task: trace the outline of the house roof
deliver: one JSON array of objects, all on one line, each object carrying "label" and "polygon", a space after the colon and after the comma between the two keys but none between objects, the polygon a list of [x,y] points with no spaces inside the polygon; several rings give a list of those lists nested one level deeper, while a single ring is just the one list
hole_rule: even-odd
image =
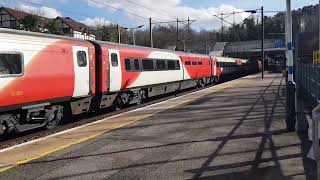
[{"label": "house roof", "polygon": [[80,22],[78,22],[68,17],[56,17],[60,19],[65,23],[71,27],[69,28],[71,28],[76,31],[85,32],[89,33],[89,27],[86,25]]},{"label": "house roof", "polygon": [[18,20],[22,19],[26,16],[30,14],[22,11],[21,11],[5,7],[1,7],[1,9],[3,9]]},{"label": "house roof", "polygon": [[34,16],[42,23],[48,23],[51,19],[36,15],[35,15],[25,12],[14,9],[13,9],[6,7],[1,7],[0,9],[3,9],[12,16],[18,20],[18,21],[23,19],[24,18],[29,15],[33,15]]}]

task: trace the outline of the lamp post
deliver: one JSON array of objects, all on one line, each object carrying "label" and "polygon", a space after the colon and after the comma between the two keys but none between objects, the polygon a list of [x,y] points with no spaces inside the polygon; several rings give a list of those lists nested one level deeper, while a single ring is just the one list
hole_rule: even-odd
[{"label": "lamp post", "polygon": [[[261,12],[261,48],[262,64],[262,79],[264,78],[265,64],[265,59],[264,42],[265,37],[264,20],[264,7],[262,6],[260,10]],[[252,14],[256,14],[257,12],[257,10],[246,10],[248,11],[244,11]]]},{"label": "lamp post", "polygon": [[262,79],[264,78],[265,64],[265,59],[264,44],[264,36],[265,32],[264,27],[264,9],[262,5],[261,10],[261,34],[262,32],[261,37],[262,43],[261,41],[261,46],[262,50],[261,48],[262,62]]},{"label": "lamp post", "polygon": [[136,45],[135,34],[135,30],[137,29],[139,29],[145,26],[143,25],[138,26],[133,28],[125,28],[123,29],[130,30],[132,31],[133,43],[134,47]]},{"label": "lamp post", "polygon": [[287,130],[291,132],[295,131],[296,119],[295,99],[296,93],[294,78],[293,74],[294,74],[293,52],[292,37],[292,19],[291,4],[291,0],[286,0],[287,7],[286,16],[286,36],[287,50],[286,54],[287,58],[288,76],[288,80],[286,88],[286,107],[287,111],[286,120]]}]

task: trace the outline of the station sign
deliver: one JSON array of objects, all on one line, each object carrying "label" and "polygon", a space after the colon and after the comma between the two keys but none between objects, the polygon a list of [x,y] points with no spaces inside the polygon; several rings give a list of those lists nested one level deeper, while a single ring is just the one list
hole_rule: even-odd
[{"label": "station sign", "polygon": [[320,51],[314,51],[313,54],[313,64],[320,64]]}]

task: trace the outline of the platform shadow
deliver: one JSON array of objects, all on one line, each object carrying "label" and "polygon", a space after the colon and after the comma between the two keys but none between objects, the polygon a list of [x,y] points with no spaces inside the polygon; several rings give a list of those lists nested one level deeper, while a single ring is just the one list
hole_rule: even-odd
[{"label": "platform shadow", "polygon": [[[270,130],[271,125],[274,120],[274,116],[277,108],[282,107],[283,110],[285,106],[283,98],[283,78],[280,84],[276,88],[276,93],[273,89],[270,93],[270,88],[274,88],[273,82],[260,93],[260,95],[255,102],[235,127],[230,131],[225,140],[220,143],[218,147],[207,159],[200,168],[188,170],[187,172],[194,174],[191,179],[206,179],[229,180],[253,180],[257,179],[262,180],[266,180],[270,179],[277,180],[284,180],[291,179],[295,176],[301,176],[308,180],[314,180],[313,172],[314,167],[306,157],[307,150],[310,146],[310,145],[304,136],[300,134],[299,136],[300,140],[301,153],[284,156],[278,156],[277,147],[275,144],[272,133]],[[264,123],[264,132],[261,136],[261,139],[259,147],[256,152],[255,159],[251,161],[236,163],[232,163],[224,165],[214,165],[218,156],[221,156],[221,151],[228,143],[233,135],[243,124],[248,117],[250,113],[254,112],[256,104],[264,104],[265,116],[263,119]],[[297,159],[298,158],[302,159],[304,171],[296,174],[292,174],[288,175],[283,172],[282,167],[281,160]],[[271,158],[263,158],[263,153],[268,150],[271,154]],[[273,162],[273,164],[266,167],[259,167],[266,162]],[[275,96],[273,100],[268,100],[265,98],[271,95]],[[238,156],[242,156],[240,152]],[[248,170],[240,170],[245,168]]]}]

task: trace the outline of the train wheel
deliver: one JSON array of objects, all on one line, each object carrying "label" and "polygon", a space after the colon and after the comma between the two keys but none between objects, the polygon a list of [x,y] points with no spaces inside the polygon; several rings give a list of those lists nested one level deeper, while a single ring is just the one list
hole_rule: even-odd
[{"label": "train wheel", "polygon": [[8,128],[5,122],[2,122],[0,125],[0,136],[5,136],[7,134],[7,130]]},{"label": "train wheel", "polygon": [[200,79],[198,82],[198,87],[200,88],[204,88],[205,87],[205,83],[203,79]]},{"label": "train wheel", "polygon": [[117,102],[114,107],[114,110],[117,111],[121,110],[123,107],[123,105],[121,103]]},{"label": "train wheel", "polygon": [[124,106],[121,96],[118,96],[115,102],[114,106],[114,110],[117,111],[121,110]]},{"label": "train wheel", "polygon": [[50,107],[50,109],[46,110],[46,114],[45,117],[47,121],[47,123],[45,127],[46,129],[51,130],[49,129],[54,129],[59,123],[63,116],[63,106],[54,106]]},{"label": "train wheel", "polygon": [[0,121],[0,137],[4,137],[6,136],[15,130],[14,125],[11,123],[10,123],[13,119],[10,118],[15,118],[11,115],[2,115],[1,117],[0,115],[0,119],[3,119],[1,120]]},{"label": "train wheel", "polygon": [[138,100],[137,105],[138,105],[142,104],[144,99],[146,98],[145,93],[145,92],[146,91],[142,90],[138,92],[140,93],[137,94],[137,98]]},{"label": "train wheel", "polygon": [[126,93],[123,93],[119,94],[115,102],[114,106],[116,111],[120,110],[121,109],[127,105],[129,103],[130,99],[130,94]]},{"label": "train wheel", "polygon": [[216,83],[218,84],[220,81],[220,77],[216,77]]}]

